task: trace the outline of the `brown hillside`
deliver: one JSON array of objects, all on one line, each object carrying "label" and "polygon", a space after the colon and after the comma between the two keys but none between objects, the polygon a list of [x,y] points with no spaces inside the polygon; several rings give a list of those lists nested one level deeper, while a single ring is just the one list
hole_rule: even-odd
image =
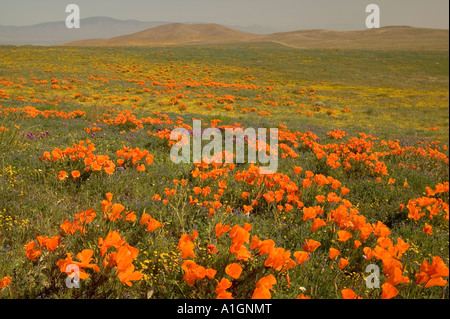
[{"label": "brown hillside", "polygon": [[132,34],[106,39],[92,39],[73,42],[65,44],[69,46],[129,46],[152,45],[170,45],[204,43],[218,43],[237,42],[244,41],[258,37],[258,35],[235,30],[216,24],[187,24],[175,23],[156,27]]},{"label": "brown hillside", "polygon": [[449,30],[418,28],[403,26],[391,26],[377,29],[371,29],[359,31],[342,31],[320,30],[312,30],[277,33],[265,36],[257,41],[265,40],[263,41],[275,42],[298,48],[323,49],[329,49],[333,48],[346,49],[394,50],[398,49],[409,50],[449,50]]},{"label": "brown hillside", "polygon": [[379,50],[449,50],[449,30],[418,28],[403,26],[394,26],[358,31],[309,30],[277,33],[266,35],[257,35],[236,30],[216,24],[185,24],[177,23],[162,25],[132,34],[105,39],[91,39],[67,43],[66,46],[149,46],[228,43],[241,42],[273,42],[297,48],[308,49],[356,49]]}]

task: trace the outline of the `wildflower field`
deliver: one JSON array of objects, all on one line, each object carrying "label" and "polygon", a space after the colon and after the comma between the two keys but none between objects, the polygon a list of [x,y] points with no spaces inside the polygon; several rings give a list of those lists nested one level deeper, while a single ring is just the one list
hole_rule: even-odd
[{"label": "wildflower field", "polygon": [[[100,298],[205,299],[225,298],[322,299],[362,298],[367,299],[449,299],[449,136],[449,52],[413,51],[301,50],[274,44],[151,47],[93,48],[0,46],[0,298]],[[173,163],[170,157],[170,131],[180,127],[191,130],[193,119],[201,119],[204,128],[279,128],[278,170],[271,174],[260,174],[259,163]],[[379,283],[372,279],[379,268]]]}]

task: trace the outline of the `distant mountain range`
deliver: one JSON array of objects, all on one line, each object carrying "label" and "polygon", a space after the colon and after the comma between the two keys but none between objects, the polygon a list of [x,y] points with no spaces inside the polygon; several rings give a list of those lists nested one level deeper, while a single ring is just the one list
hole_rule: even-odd
[{"label": "distant mountain range", "polygon": [[373,49],[394,50],[398,49],[409,50],[449,50],[449,30],[418,28],[403,26],[394,26],[358,31],[307,30],[275,33],[258,26],[242,27],[230,27],[217,24],[173,23],[160,21],[154,22],[146,22],[134,20],[121,20],[105,17],[94,17],[81,19],[81,29],[67,29],[64,22],[51,22],[22,27],[0,26],[0,44],[25,45],[23,44],[38,45],[93,46],[159,46],[201,44],[238,43],[273,42],[292,47],[310,49],[320,48]]},{"label": "distant mountain range", "polygon": [[[81,19],[79,29],[70,29],[66,28],[65,21],[49,22],[26,26],[0,26],[0,44],[11,45],[47,45],[45,46],[57,45],[80,40],[95,38],[109,38],[138,32],[149,28],[172,23],[165,21],[153,21],[123,20],[107,17],[90,17]],[[280,31],[256,25],[249,26],[232,26],[232,28],[243,31],[258,34],[267,34]]]}]

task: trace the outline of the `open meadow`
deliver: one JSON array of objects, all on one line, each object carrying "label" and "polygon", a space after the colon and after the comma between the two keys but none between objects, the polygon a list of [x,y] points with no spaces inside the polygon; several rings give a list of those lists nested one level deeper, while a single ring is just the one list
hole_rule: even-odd
[{"label": "open meadow", "polygon": [[[362,298],[434,299],[449,298],[448,274],[449,256],[449,51],[298,49],[271,43],[246,43],[163,47],[72,47],[0,46],[0,298],[111,298],[202,299],[226,298],[321,299]],[[192,130],[193,119],[201,119],[205,128],[278,128],[278,168],[273,174],[261,174],[256,163],[174,163],[170,157],[171,145],[170,132],[177,127]]]}]

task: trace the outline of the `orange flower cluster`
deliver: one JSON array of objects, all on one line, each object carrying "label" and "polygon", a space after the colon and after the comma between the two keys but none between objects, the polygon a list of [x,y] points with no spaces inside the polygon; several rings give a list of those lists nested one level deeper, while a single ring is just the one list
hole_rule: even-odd
[{"label": "orange flower cluster", "polygon": [[271,299],[271,292],[269,291],[273,290],[273,287],[277,282],[276,278],[272,275],[268,275],[270,276],[261,277],[263,278],[259,279],[256,285],[256,288],[252,296],[252,299]]},{"label": "orange flower cluster", "polygon": [[[138,249],[131,246],[120,235],[118,231],[110,231],[104,239],[100,237],[98,240],[98,247],[100,251],[100,256],[104,257],[102,267],[108,271],[112,268],[117,268],[119,281],[131,287],[133,281],[142,279],[142,275],[139,271],[135,271],[133,262],[138,256]],[[79,269],[79,276],[81,280],[90,277],[86,270],[90,268],[100,273],[100,269],[95,263],[91,263],[94,255],[94,251],[90,249],[86,249],[75,256],[79,261],[73,259],[71,253],[66,253],[66,259],[56,262],[61,271],[73,276],[74,269],[68,265],[76,265]],[[113,193],[106,193],[106,200],[101,201],[103,216],[103,220],[114,222],[122,219],[131,223],[136,221],[136,216],[134,212],[128,211],[120,204],[112,203]],[[75,235],[78,230],[81,235],[86,235],[86,226],[94,221],[97,215],[93,209],[89,209],[74,215],[74,221],[65,220],[60,226],[63,236],[70,235]],[[37,242],[33,241],[28,243],[25,248],[28,259],[34,261],[41,256],[42,249],[52,252],[59,246],[61,246],[61,236],[47,237],[37,236]],[[144,213],[139,224],[148,226],[149,231],[152,231],[163,225]],[[108,252],[109,248],[115,248],[116,251]]]},{"label": "orange flower cluster", "polygon": [[[60,236],[56,236],[49,238],[50,237],[37,236],[37,242],[33,241],[29,242],[25,247],[26,251],[26,255],[29,260],[36,261],[37,258],[41,256],[42,250],[43,249],[47,250],[48,252],[52,252],[59,246],[61,242],[61,238]],[[38,245],[40,247],[35,247]]]},{"label": "orange flower cluster", "polygon": [[196,280],[201,280],[208,276],[209,279],[213,279],[216,274],[217,271],[211,268],[206,269],[206,268],[195,263],[195,261],[190,260],[186,260],[181,267],[184,271],[184,275],[183,278],[189,286],[193,286]]},{"label": "orange flower cluster", "polygon": [[136,216],[134,212],[135,211],[128,211],[124,212],[125,216],[121,215],[122,211],[124,211],[125,207],[123,205],[116,203],[113,204],[112,201],[113,194],[111,193],[106,193],[106,197],[107,199],[102,201],[101,203],[103,215],[103,218],[114,222],[125,217],[126,222],[127,221],[132,222],[136,221]]},{"label": "orange flower cluster", "polygon": [[445,264],[441,258],[437,256],[434,256],[432,262],[431,266],[425,259],[422,263],[420,269],[420,273],[416,274],[416,284],[418,285],[425,284],[425,288],[436,286],[444,286],[447,284],[447,280],[445,280],[441,277],[449,277],[449,268]]},{"label": "orange flower cluster", "polygon": [[262,241],[257,238],[257,236],[253,236],[251,242],[251,246],[249,247],[253,250],[258,249],[258,254],[262,256],[267,255],[267,257],[264,264],[266,267],[270,267],[278,271],[284,272],[291,268],[295,267],[295,262],[290,257],[290,252],[286,251],[282,248],[275,248],[275,242],[271,239],[264,240]]},{"label": "orange flower cluster", "polygon": [[[116,155],[120,158],[117,161],[118,165],[124,167],[135,166],[140,161],[145,158],[145,162],[149,165],[153,163],[153,155],[150,154],[148,150],[142,150],[137,147],[133,149],[129,147],[124,147],[120,150],[116,151]],[[142,163],[137,166],[137,171],[145,171],[145,164]]]},{"label": "orange flower cluster", "polygon": [[45,118],[53,118],[72,119],[85,116],[86,112],[80,110],[72,111],[67,113],[63,111],[53,110],[42,110],[44,111],[39,110],[34,107],[30,106],[26,106],[21,108],[12,108],[14,107],[0,109],[0,114],[7,116],[14,114],[18,114],[23,113],[28,118],[34,118],[38,116],[41,116]]},{"label": "orange flower cluster", "polygon": [[332,137],[337,140],[337,139],[341,139],[346,136],[348,135],[345,131],[341,130],[334,130],[332,131],[327,133],[327,135]]},{"label": "orange flower cluster", "polygon": [[180,239],[177,248],[182,251],[181,258],[185,259],[189,257],[193,258],[197,257],[196,256],[194,252],[195,246],[193,242],[191,241],[196,239],[198,235],[198,231],[194,230],[192,235],[187,234],[183,234]]},{"label": "orange flower cluster", "polygon": [[160,227],[162,227],[162,223],[151,217],[151,215],[149,214],[144,213],[141,218],[140,222],[139,223],[141,226],[146,225],[147,227],[147,231],[150,232],[151,232],[159,228]]},{"label": "orange flower cluster", "polygon": [[445,184],[440,183],[436,186],[434,190],[427,186],[426,190],[427,196],[425,196],[409,200],[408,204],[406,206],[408,210],[408,217],[417,221],[428,213],[428,219],[431,220],[440,213],[443,213],[443,218],[445,221],[449,221],[449,205],[440,198],[436,198],[432,196],[440,194],[449,192],[449,182],[443,183]]},{"label": "orange flower cluster", "polygon": [[[56,162],[59,161],[64,162],[65,160],[76,161],[82,160],[85,167],[84,167],[86,172],[91,171],[101,171],[102,169],[109,175],[113,174],[116,166],[112,160],[111,161],[108,155],[97,155],[93,153],[95,150],[95,144],[88,140],[84,141],[81,141],[77,144],[74,143],[72,147],[67,147],[63,150],[56,148],[50,152],[44,152],[42,157],[38,157],[40,161]],[[58,179],[64,179],[67,175],[65,171],[61,171]],[[79,177],[79,173],[75,174],[74,178]]]},{"label": "orange flower cluster", "polygon": [[68,219],[64,220],[60,227],[62,231],[62,235],[72,234],[73,235],[75,234],[77,230],[79,231],[81,235],[85,235],[86,231],[86,226],[93,221],[96,216],[95,212],[92,208],[85,211],[83,211],[74,215],[74,221],[70,223]]},{"label": "orange flower cluster", "polygon": [[[42,157],[38,157],[40,161],[55,162],[68,160],[73,161],[82,161],[85,172],[94,171],[99,171],[104,170],[107,174],[111,175],[115,172],[116,164],[110,158],[108,155],[97,155],[93,153],[95,150],[95,144],[88,140],[84,141],[81,141],[77,144],[74,143],[72,147],[67,147],[63,149],[56,148],[50,152],[44,152]],[[116,151],[116,155],[120,158],[116,161],[118,165],[123,167],[134,166],[138,164],[137,169],[139,171],[145,171],[145,166],[143,163],[136,163],[144,158],[148,165],[153,163],[153,156],[146,150],[141,150],[138,148],[132,149],[128,147],[124,147],[120,150]],[[59,172],[58,178],[63,181],[68,176],[66,171],[63,170]],[[81,175],[79,171],[75,170],[71,174],[73,178],[77,178]]]},{"label": "orange flower cluster", "polygon": [[249,232],[252,226],[246,222],[243,227],[236,225],[231,229],[229,236],[232,241],[229,251],[230,253],[235,255],[237,260],[248,261],[251,255],[244,243],[249,243],[249,239],[250,235]]},{"label": "orange flower cluster", "polygon": [[[104,256],[103,267],[107,269],[115,267],[118,273],[118,277],[121,282],[129,286],[133,286],[131,281],[137,281],[142,279],[142,273],[134,269],[133,261],[138,257],[139,250],[131,246],[126,242],[125,238],[121,238],[120,234],[116,231],[110,231],[104,239],[99,237],[98,246],[100,249],[100,256]],[[116,248],[116,251],[107,253],[109,248]]]},{"label": "orange flower cluster", "polygon": [[101,129],[103,128],[95,126],[93,127],[85,127],[84,130],[86,133],[96,132],[99,132],[103,130]]},{"label": "orange flower cluster", "polygon": [[60,273],[66,273],[69,277],[75,272],[75,268],[68,267],[73,265],[77,266],[79,271],[75,273],[79,276],[79,279],[85,279],[89,278],[89,274],[84,270],[87,268],[95,269],[96,273],[100,271],[99,267],[95,264],[90,263],[93,259],[92,257],[94,253],[91,249],[86,249],[76,255],[76,257],[79,261],[74,260],[71,253],[67,253],[66,259],[57,261],[57,265],[60,269]]},{"label": "orange flower cluster", "polygon": [[10,285],[12,278],[9,276],[5,276],[4,278],[0,279],[0,289],[3,289]]},{"label": "orange flower cluster", "polygon": [[232,294],[232,293],[225,290],[229,289],[232,285],[232,282],[230,281],[226,278],[222,278],[220,282],[218,282],[215,292],[217,295],[217,299],[233,299]]}]

